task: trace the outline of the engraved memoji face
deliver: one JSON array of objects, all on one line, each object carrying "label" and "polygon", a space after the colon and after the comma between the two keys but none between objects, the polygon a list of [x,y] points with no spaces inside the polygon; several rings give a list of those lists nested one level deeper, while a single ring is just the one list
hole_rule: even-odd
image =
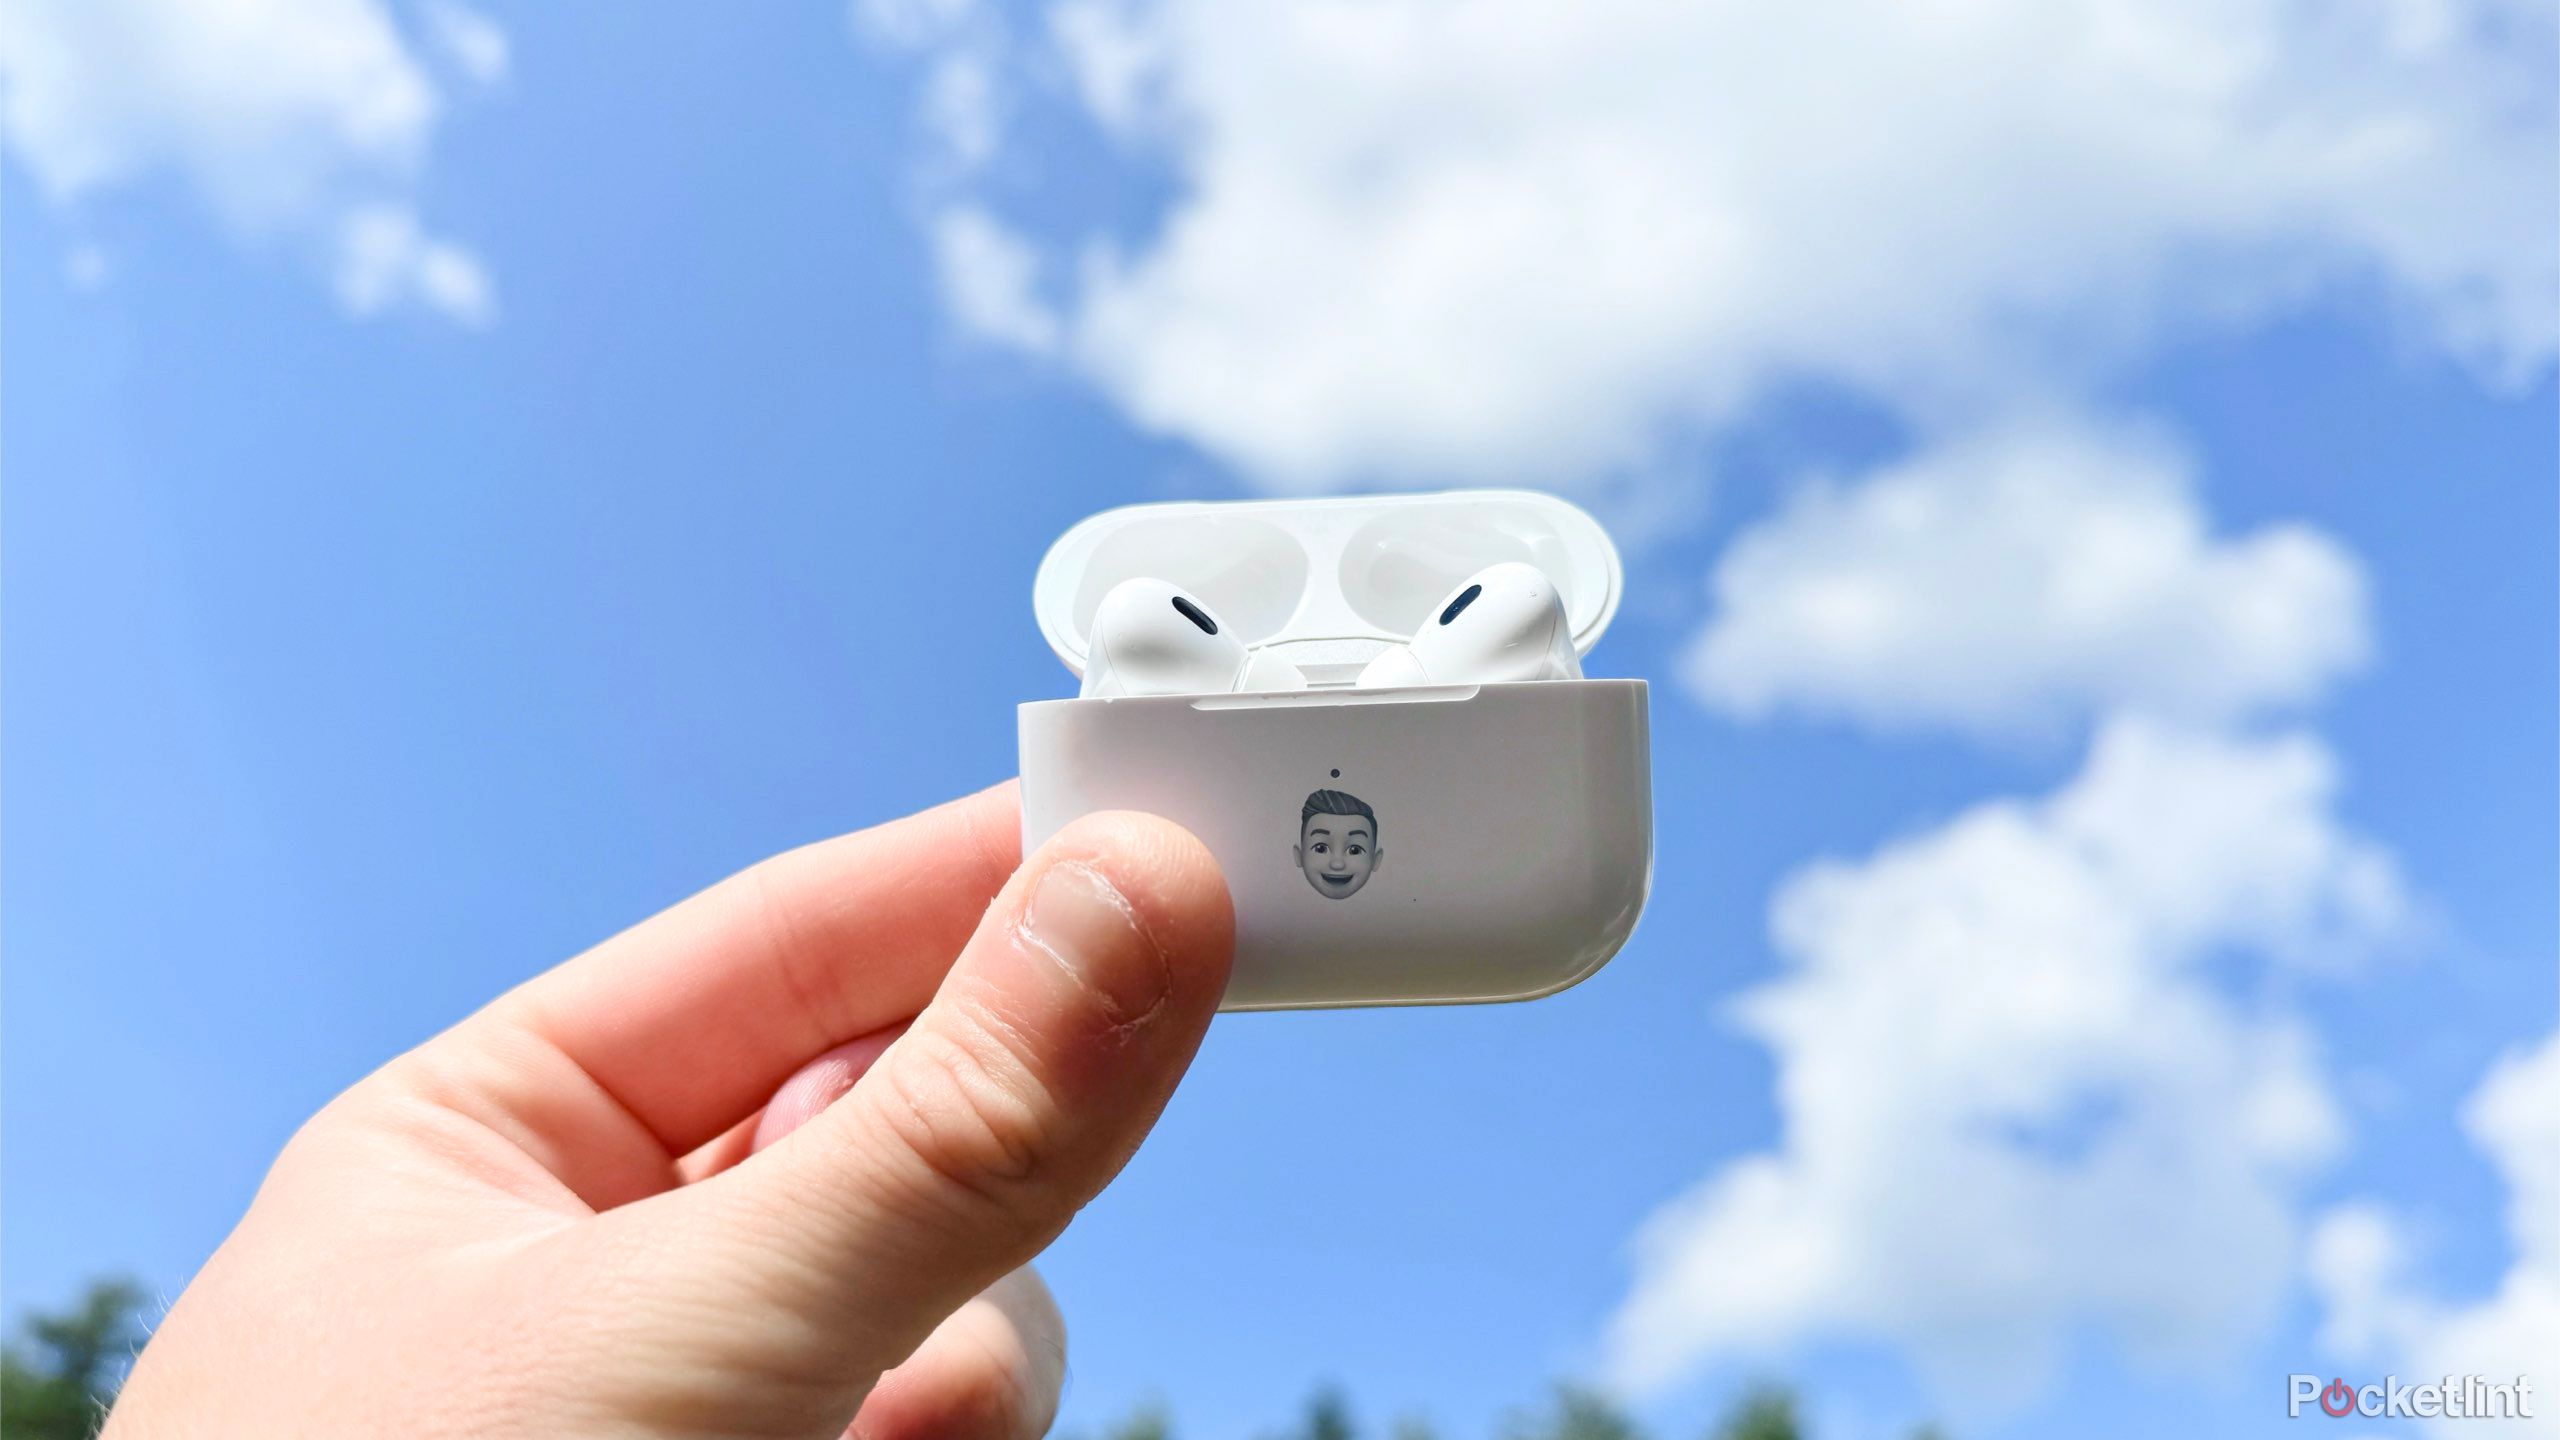
[{"label": "engraved memoji face", "polygon": [[1347,792],[1325,789],[1310,793],[1302,807],[1296,859],[1312,888],[1331,899],[1345,899],[1367,885],[1381,858],[1378,818],[1370,805]]}]

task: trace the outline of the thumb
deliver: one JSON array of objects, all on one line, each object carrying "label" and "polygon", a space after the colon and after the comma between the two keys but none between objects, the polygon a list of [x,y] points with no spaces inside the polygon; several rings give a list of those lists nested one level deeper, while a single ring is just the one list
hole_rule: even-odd
[{"label": "thumb", "polygon": [[766,1150],[713,1178],[597,1218],[648,1229],[607,1243],[611,1252],[666,1272],[644,1282],[672,1302],[645,1310],[701,1332],[681,1340],[680,1374],[752,1376],[756,1403],[806,1404],[812,1434],[836,1434],[878,1374],[902,1361],[947,1314],[1036,1255],[1127,1162],[1192,1058],[1223,992],[1234,938],[1230,900],[1213,858],[1186,830],[1147,815],[1109,814],[1081,819],[1032,856],[1002,889],[926,1009],[841,1099]]}]

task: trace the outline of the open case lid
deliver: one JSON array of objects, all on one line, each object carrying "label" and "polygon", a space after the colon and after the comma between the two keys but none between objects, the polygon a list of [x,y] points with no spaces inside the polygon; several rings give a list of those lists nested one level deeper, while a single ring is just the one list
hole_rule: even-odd
[{"label": "open case lid", "polygon": [[1154,576],[1205,600],[1249,646],[1290,658],[1318,685],[1345,684],[1369,658],[1417,633],[1434,606],[1471,574],[1496,563],[1521,560],[1542,569],[1559,587],[1578,655],[1593,648],[1618,608],[1622,579],[1620,558],[1602,527],[1581,509],[1554,497],[1530,491],[1486,490],[1288,500],[1150,504],[1103,511],[1075,525],[1048,550],[1035,577],[1033,604],[1044,638],[1072,671],[1083,674],[1091,622],[1104,596],[1123,579]]}]

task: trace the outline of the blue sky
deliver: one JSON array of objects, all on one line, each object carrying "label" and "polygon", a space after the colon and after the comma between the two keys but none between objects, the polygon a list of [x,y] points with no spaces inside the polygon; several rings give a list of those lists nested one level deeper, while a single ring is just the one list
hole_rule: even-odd
[{"label": "blue sky", "polygon": [[[2164,20],[2175,75],[2220,76],[2202,100],[2142,69],[2161,48],[2025,23],[1985,31],[1975,90],[1899,81],[1890,35],[1821,53],[1876,117],[1840,142],[1744,65],[1781,25],[1696,33],[1602,6],[1548,36],[1564,70],[1417,5],[1349,39],[1286,9],[1071,5],[1056,11],[475,12],[310,4],[375,46],[361,74],[181,88],[143,62],[179,7],[26,8],[0,42],[8,78],[0,636],[5,652],[5,1203],[0,1300],[12,1314],[120,1270],[173,1294],[227,1229],[293,1125],[343,1085],[522,978],[766,852],[905,812],[1010,772],[1013,704],[1068,691],[1028,612],[1030,574],[1051,538],[1109,504],[1383,485],[1536,483],[1586,502],[1619,529],[1631,590],[1591,670],[1654,680],[1657,889],[1634,943],[1582,988],[1530,1006],[1228,1018],[1144,1153],[1044,1263],[1074,1330],[1069,1426],[1160,1395],[1192,1435],[1256,1434],[1319,1382],[1470,1435],[1559,1375],[1608,1376],[1676,1436],[1763,1374],[1800,1384],[1829,1435],[1888,1434],[1935,1414],[1974,1434],[2258,1434],[2295,1369],[2495,1369],[2491,1341],[2550,1338],[2490,1295],[2548,1279],[2507,1219],[2551,1133],[2501,1121],[2487,1076],[2551,1102],[2560,858],[2551,56],[2545,16],[2453,5],[2452,39],[2220,10]],[[1647,53],[1697,59],[1719,100],[1645,79]],[[2297,142],[2396,124],[2404,157]],[[2056,975],[2058,1023],[2005,1007]],[[265,117],[213,143],[195,106]],[[2223,74],[2274,39],[2311,59]]]}]

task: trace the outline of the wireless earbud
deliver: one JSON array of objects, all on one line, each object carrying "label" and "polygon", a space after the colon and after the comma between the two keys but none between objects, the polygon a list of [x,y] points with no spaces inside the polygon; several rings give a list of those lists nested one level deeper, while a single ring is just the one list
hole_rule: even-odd
[{"label": "wireless earbud", "polygon": [[1360,689],[1583,678],[1558,588],[1541,570],[1521,562],[1504,562],[1476,573],[1445,597],[1410,643],[1389,649],[1367,665],[1354,682]]},{"label": "wireless earbud", "polygon": [[1305,680],[1295,667],[1274,657],[1250,655],[1242,639],[1200,600],[1166,581],[1134,577],[1113,587],[1098,607],[1090,629],[1089,653],[1080,691],[1083,698],[1227,693],[1241,689],[1280,690],[1305,688]]}]

